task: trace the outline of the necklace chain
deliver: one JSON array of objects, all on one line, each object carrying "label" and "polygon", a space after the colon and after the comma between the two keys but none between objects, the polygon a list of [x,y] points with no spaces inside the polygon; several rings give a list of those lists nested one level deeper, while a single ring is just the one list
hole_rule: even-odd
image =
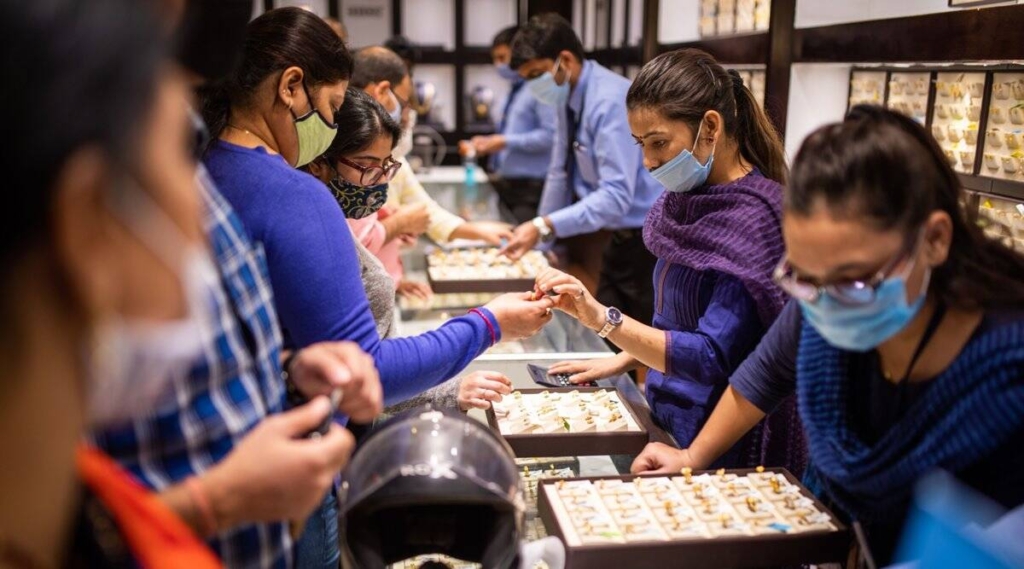
[{"label": "necklace chain", "polygon": [[263,138],[257,134],[252,132],[247,129],[239,127],[230,123],[227,123],[227,127],[231,128],[238,131],[245,133],[257,139],[267,146],[268,149],[272,149],[272,146]]}]

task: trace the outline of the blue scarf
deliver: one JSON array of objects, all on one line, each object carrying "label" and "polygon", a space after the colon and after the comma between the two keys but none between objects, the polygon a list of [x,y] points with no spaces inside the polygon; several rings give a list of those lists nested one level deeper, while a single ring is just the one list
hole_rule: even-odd
[{"label": "blue scarf", "polygon": [[857,389],[857,378],[848,377],[850,353],[830,346],[810,325],[804,321],[797,364],[797,387],[798,403],[809,446],[810,463],[805,480],[814,493],[837,506],[855,520],[880,521],[903,512],[909,503],[915,482],[926,473],[941,468],[957,474],[1008,442],[1024,425],[1024,321],[1018,320],[1001,324],[971,339],[951,365],[939,375],[899,422],[874,445],[867,445],[852,429],[847,405],[849,389]]}]

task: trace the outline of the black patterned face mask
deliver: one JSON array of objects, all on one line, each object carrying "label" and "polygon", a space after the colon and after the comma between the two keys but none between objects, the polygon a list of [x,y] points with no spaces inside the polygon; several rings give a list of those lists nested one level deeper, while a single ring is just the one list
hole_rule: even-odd
[{"label": "black patterned face mask", "polygon": [[351,183],[340,176],[336,176],[327,184],[348,219],[359,219],[367,217],[375,213],[383,207],[387,199],[388,182],[386,182],[370,186],[361,186]]}]

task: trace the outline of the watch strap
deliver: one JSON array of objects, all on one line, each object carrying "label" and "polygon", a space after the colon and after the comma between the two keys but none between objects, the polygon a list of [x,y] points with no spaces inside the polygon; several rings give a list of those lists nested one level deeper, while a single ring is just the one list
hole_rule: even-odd
[{"label": "watch strap", "polygon": [[[598,333],[599,337],[603,339],[607,337],[613,330],[621,325],[623,321],[620,311],[613,307],[608,307],[606,310],[606,323]],[[612,320],[612,311],[618,312],[619,316],[617,320]]]},{"label": "watch strap", "polygon": [[538,216],[532,219],[532,223],[538,230],[541,242],[550,242],[554,237],[554,233],[542,216]]}]

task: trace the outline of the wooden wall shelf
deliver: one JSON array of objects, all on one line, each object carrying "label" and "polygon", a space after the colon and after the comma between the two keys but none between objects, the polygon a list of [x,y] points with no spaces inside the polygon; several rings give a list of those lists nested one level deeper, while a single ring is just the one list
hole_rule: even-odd
[{"label": "wooden wall shelf", "polygon": [[489,48],[479,47],[464,47],[458,51],[448,51],[437,48],[421,48],[418,55],[417,64],[471,65],[489,65],[492,63]]},{"label": "wooden wall shelf", "polygon": [[1024,6],[1008,6],[1004,7],[964,10],[952,10],[947,12],[900,18],[800,29],[795,29],[792,62],[877,62],[881,63],[963,61],[1024,59]]}]

